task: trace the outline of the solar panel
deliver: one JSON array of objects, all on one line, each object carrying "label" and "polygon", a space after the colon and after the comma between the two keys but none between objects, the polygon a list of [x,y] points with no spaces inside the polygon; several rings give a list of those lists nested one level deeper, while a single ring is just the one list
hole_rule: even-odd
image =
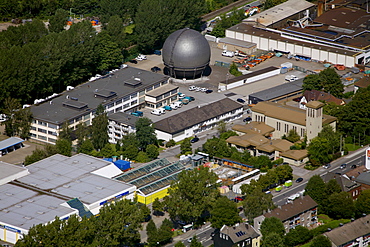
[{"label": "solar panel", "polygon": [[236,233],[235,233],[237,237],[240,237],[246,234],[246,232],[240,231]]}]

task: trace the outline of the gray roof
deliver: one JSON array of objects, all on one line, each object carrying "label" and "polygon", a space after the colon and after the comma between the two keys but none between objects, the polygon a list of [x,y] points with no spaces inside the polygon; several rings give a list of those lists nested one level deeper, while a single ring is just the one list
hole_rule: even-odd
[{"label": "gray roof", "polygon": [[339,175],[332,172],[327,172],[329,173],[326,173],[323,179],[324,182],[327,182],[333,179],[335,179],[340,186],[342,191],[349,192],[355,188],[360,186],[360,184],[356,183],[356,182],[349,179],[345,176]]},{"label": "gray roof", "polygon": [[356,178],[356,182],[363,184],[365,184],[370,185],[370,173],[368,172],[364,172],[362,173]]},{"label": "gray roof", "polygon": [[155,97],[156,97],[161,95],[167,92],[169,92],[180,87],[169,84],[166,84],[168,85],[165,85],[161,87],[155,89],[145,94],[148,96]]},{"label": "gray roof", "polygon": [[2,223],[8,224],[18,228],[21,228],[27,230],[34,225],[43,224],[53,220],[57,217],[61,218],[71,214],[76,213],[76,210],[60,205],[65,202],[64,200],[51,196],[43,194],[18,186],[11,184],[5,184],[0,186],[0,218]]},{"label": "gray roof", "polygon": [[353,241],[362,236],[367,235],[370,233],[370,215],[366,216],[358,219],[352,222],[348,223],[341,227],[336,228],[329,232],[324,233],[335,245],[336,246],[340,246],[349,242]]},{"label": "gray roof", "polygon": [[174,134],[210,119],[211,119],[226,113],[243,107],[242,105],[228,98],[223,99],[201,107],[199,106],[180,113],[164,119],[154,123],[154,128],[167,133]]},{"label": "gray roof", "polygon": [[162,53],[162,57],[165,64],[171,67],[180,68],[196,68],[204,66],[208,64],[210,60],[211,53],[209,44],[205,37],[197,31],[187,28],[183,28],[185,29],[178,30],[169,35],[165,42],[163,46]]},{"label": "gray roof", "polygon": [[[125,96],[141,91],[150,86],[168,79],[169,77],[158,73],[154,73],[136,68],[131,67],[127,67],[116,72],[105,78],[83,84],[70,91],[66,91],[62,93],[57,97],[47,102],[42,103],[39,105],[31,106],[31,110],[34,118],[43,121],[59,125],[66,121],[86,114],[96,109],[99,104],[107,105],[112,103],[116,100],[123,98]],[[104,99],[104,95],[109,97],[109,99]],[[95,98],[95,94],[99,94],[99,96]],[[139,77],[140,81],[134,79]],[[137,84],[136,86],[132,84]]]},{"label": "gray roof", "polygon": [[14,179],[16,179],[23,176],[28,174],[28,172],[27,168],[3,162],[4,161],[0,161],[0,185],[3,184],[4,184]]},{"label": "gray roof", "polygon": [[90,156],[82,154],[78,154],[71,157],[67,157],[62,155],[57,154],[30,165],[27,167],[30,173],[30,174],[17,180],[20,182],[31,185],[40,189],[50,191],[62,196],[71,198],[79,198],[82,203],[91,204],[103,199],[107,198],[124,190],[129,190],[132,186],[126,183],[93,174],[93,172],[112,164],[110,162]]},{"label": "gray roof", "polygon": [[11,137],[2,141],[0,141],[0,150],[2,150],[15,145],[20,143],[24,142],[24,140],[20,138],[16,137]]},{"label": "gray roof", "polygon": [[249,78],[252,78],[256,76],[270,72],[276,70],[280,70],[280,68],[272,66],[265,68],[255,71],[252,72],[245,75],[240,76],[225,80],[226,81],[222,81],[219,83],[228,84],[233,83],[238,81],[245,80]]},{"label": "gray roof", "polygon": [[253,239],[258,237],[259,236],[260,236],[252,226],[247,224],[248,223],[240,223],[234,226],[228,226],[224,225],[220,230],[221,233],[225,234],[230,237],[230,238],[234,244],[242,241],[249,238]]},{"label": "gray roof", "polygon": [[219,43],[224,43],[234,45],[241,47],[247,48],[251,48],[257,45],[256,44],[256,43],[249,42],[240,40],[227,37],[223,38],[220,38]]},{"label": "gray roof", "polygon": [[299,79],[297,80],[289,83],[285,83],[281,85],[276,86],[256,93],[250,94],[249,97],[254,97],[264,101],[272,100],[272,99],[285,95],[302,90],[303,80],[304,79]]},{"label": "gray roof", "polygon": [[111,120],[112,120],[118,123],[126,124],[126,125],[135,127],[136,122],[139,118],[139,117],[129,114],[122,112],[116,112],[116,113],[108,115],[108,119]]}]

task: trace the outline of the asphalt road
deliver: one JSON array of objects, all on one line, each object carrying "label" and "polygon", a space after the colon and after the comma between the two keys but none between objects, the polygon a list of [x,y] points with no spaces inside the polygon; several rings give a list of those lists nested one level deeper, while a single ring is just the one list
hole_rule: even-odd
[{"label": "asphalt road", "polygon": [[210,225],[210,223],[205,224],[207,225],[202,226],[202,228],[194,230],[191,230],[181,235],[174,237],[172,243],[165,246],[172,247],[178,242],[181,241],[185,246],[189,247],[190,245],[190,238],[196,235],[197,236],[197,240],[202,243],[203,246],[209,246],[214,243],[213,242],[211,234],[212,234],[214,230]]},{"label": "asphalt road", "polygon": [[[296,183],[294,180],[292,187],[288,188],[283,188],[282,192],[273,192],[273,201],[276,206],[280,206],[287,203],[287,198],[292,195],[296,194],[305,189],[305,188],[310,177],[314,175],[318,174],[323,177],[327,172],[331,172],[344,174],[351,170],[351,165],[361,166],[365,166],[365,149],[363,148],[349,155],[343,157],[331,163],[331,168],[327,169],[322,167],[310,172],[305,175],[304,180],[300,183]],[[348,164],[345,169],[340,169],[340,165],[344,163]]]}]

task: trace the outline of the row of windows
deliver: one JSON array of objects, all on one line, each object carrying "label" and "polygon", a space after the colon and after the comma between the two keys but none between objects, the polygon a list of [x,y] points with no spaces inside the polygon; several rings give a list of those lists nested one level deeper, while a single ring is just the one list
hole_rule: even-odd
[{"label": "row of windows", "polygon": [[[288,124],[284,124],[284,132],[287,133],[289,132],[289,126]],[[281,131],[281,124],[282,123],[278,122],[277,121],[276,126],[277,131]],[[300,128],[300,136],[303,137],[305,133],[305,129],[304,128]],[[297,135],[298,133],[299,135],[298,130],[297,126],[293,126],[292,129],[297,132]]]}]

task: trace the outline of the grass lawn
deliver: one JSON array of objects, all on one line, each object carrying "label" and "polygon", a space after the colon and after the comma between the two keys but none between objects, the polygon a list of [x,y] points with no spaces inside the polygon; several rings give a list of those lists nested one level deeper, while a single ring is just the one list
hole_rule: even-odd
[{"label": "grass lawn", "polygon": [[361,148],[361,146],[352,144],[345,144],[345,147],[347,147],[348,151],[354,151],[360,148]]}]

